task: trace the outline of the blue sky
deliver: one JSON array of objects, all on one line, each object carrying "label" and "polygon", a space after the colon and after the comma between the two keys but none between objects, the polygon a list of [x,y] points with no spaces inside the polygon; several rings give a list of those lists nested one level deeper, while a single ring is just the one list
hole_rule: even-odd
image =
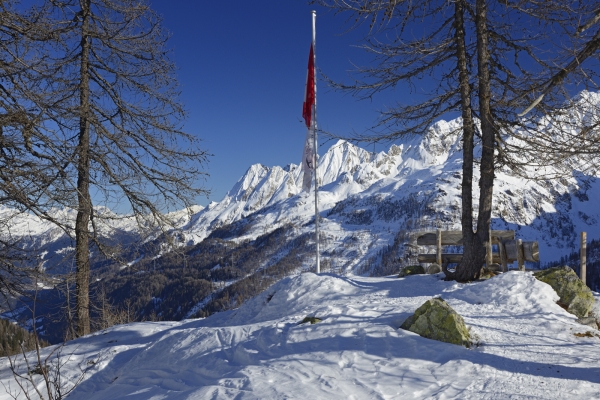
[{"label": "blue sky", "polygon": [[[317,65],[327,74],[337,80],[348,81],[353,64],[368,64],[369,56],[355,46],[363,36],[364,28],[344,34],[349,28],[344,16],[338,16],[300,0],[269,0],[213,2],[190,0],[165,1],[154,0],[151,5],[163,18],[163,26],[173,33],[170,42],[182,92],[181,99],[189,113],[185,129],[203,139],[203,148],[214,154],[206,168],[210,176],[205,186],[213,191],[209,198],[198,198],[198,203],[204,205],[212,201],[220,201],[251,164],[258,163],[269,166],[299,163],[305,132],[301,117],[307,62],[312,32],[311,10],[317,9]],[[381,108],[402,100],[403,93],[389,92],[370,101],[360,101],[347,94],[331,91],[324,82],[319,82],[317,92],[319,127],[337,134],[347,134],[353,131],[361,132],[373,125]],[[325,143],[321,140],[320,155],[334,142]],[[376,151],[383,150],[383,145],[378,145]]]}]

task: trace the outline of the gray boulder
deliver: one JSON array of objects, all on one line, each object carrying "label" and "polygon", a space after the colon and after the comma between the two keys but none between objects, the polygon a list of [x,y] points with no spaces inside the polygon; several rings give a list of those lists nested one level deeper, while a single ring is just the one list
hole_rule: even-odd
[{"label": "gray boulder", "polygon": [[573,270],[567,266],[561,266],[544,270],[533,274],[537,279],[550,285],[560,297],[559,304],[564,307],[567,311],[575,315],[579,318],[587,317],[593,306],[594,302],[594,298],[591,291],[581,280]]},{"label": "gray boulder", "polygon": [[429,265],[427,269],[427,274],[436,274],[443,271],[440,265],[436,263],[433,263]]},{"label": "gray boulder", "polygon": [[579,323],[595,329],[598,329],[599,327],[597,319],[595,317],[591,316],[592,317],[588,317],[580,318],[576,321]]},{"label": "gray boulder", "polygon": [[420,274],[425,274],[425,272],[424,268],[420,265],[411,265],[413,266],[408,266],[403,268],[400,272],[398,276],[399,277],[403,277],[411,275]]},{"label": "gray boulder", "polygon": [[487,267],[483,267],[480,271],[480,279],[489,279],[500,274],[496,271],[488,268]]},{"label": "gray boulder", "polygon": [[401,326],[402,329],[408,330],[427,338],[444,342],[470,347],[471,343],[470,335],[462,317],[455,311],[441,298],[434,298],[427,301],[415,311],[414,315],[410,316]]}]

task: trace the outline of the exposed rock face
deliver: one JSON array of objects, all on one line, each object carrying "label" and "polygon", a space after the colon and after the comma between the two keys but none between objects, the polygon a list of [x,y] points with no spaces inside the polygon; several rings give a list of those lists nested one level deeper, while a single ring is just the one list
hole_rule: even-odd
[{"label": "exposed rock face", "polygon": [[480,279],[489,279],[493,277],[498,275],[498,273],[493,269],[485,267],[483,267],[480,272]]},{"label": "exposed rock face", "polygon": [[315,317],[307,316],[299,323],[299,325],[304,324],[310,322],[310,324],[315,324],[322,321],[320,318]]},{"label": "exposed rock face", "polygon": [[471,342],[469,332],[462,317],[455,311],[441,298],[434,298],[427,301],[415,311],[415,314],[410,317],[402,324],[401,328],[411,331],[427,338],[444,342],[470,347]]},{"label": "exposed rock face", "polygon": [[400,272],[399,277],[403,277],[411,275],[420,274],[425,274],[425,272],[424,268],[420,265],[411,265],[413,266],[408,266],[406,267]]},{"label": "exposed rock face", "polygon": [[436,274],[440,272],[442,272],[442,270],[441,266],[436,263],[433,263],[428,266],[427,271],[428,274]]},{"label": "exposed rock face", "polygon": [[563,305],[569,312],[575,315],[579,318],[587,317],[594,303],[594,298],[590,289],[584,284],[570,267],[566,266],[562,266],[541,271],[533,274],[537,279],[550,285],[560,297],[559,304]]}]

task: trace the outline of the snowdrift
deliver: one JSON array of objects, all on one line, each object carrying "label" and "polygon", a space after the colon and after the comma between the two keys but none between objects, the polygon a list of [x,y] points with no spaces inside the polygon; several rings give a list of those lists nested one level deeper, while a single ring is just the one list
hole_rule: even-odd
[{"label": "snowdrift", "polygon": [[[486,398],[585,399],[600,398],[600,332],[592,332],[591,337],[583,336],[590,328],[578,324],[575,317],[555,304],[558,297],[551,287],[535,279],[531,274],[516,271],[503,274],[487,281],[465,284],[443,281],[441,275],[421,275],[402,278],[373,278],[304,274],[282,280],[236,310],[217,314],[205,319],[121,325],[68,343],[60,350],[63,366],[60,373],[65,382],[74,382],[81,374],[80,368],[88,369],[83,380],[75,389],[69,399],[234,399],[301,398],[409,399],[440,398],[482,399]],[[426,300],[440,295],[462,316],[479,344],[471,349],[430,340],[397,327]],[[6,389],[0,399],[9,399],[19,391],[5,359],[0,359],[0,380]],[[323,320],[315,325],[298,323],[306,316],[315,316]],[[27,373],[22,359],[17,359],[19,372]],[[48,355],[53,348],[46,348],[42,355]],[[34,376],[42,389],[40,377]]]}]

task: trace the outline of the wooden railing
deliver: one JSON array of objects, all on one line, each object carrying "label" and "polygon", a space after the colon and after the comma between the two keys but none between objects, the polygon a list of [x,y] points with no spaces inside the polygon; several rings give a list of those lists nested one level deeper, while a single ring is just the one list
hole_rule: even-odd
[{"label": "wooden railing", "polygon": [[[486,244],[486,263],[489,265],[493,263],[501,264],[503,272],[508,270],[508,264],[517,261],[519,270],[524,270],[524,261],[539,261],[539,247],[537,241],[523,241],[520,239],[515,240],[515,231],[511,230],[492,230],[490,233],[491,241]],[[434,232],[422,232],[417,238],[417,245],[425,245],[436,246],[436,254],[419,254],[418,257],[419,262],[430,263],[437,263],[441,266],[443,262],[457,263],[462,260],[463,254],[459,253],[442,253],[442,246],[463,246],[462,231],[443,231],[439,229]],[[492,245],[497,245],[499,252],[492,252]]]}]

